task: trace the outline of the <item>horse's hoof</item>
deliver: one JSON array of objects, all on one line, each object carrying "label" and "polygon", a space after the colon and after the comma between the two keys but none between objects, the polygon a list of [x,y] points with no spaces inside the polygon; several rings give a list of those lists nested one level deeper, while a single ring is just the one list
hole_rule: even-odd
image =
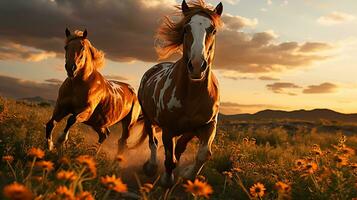
[{"label": "horse's hoof", "polygon": [[174,175],[172,174],[170,175],[165,172],[165,174],[164,172],[160,179],[160,182],[161,186],[166,187],[164,188],[169,188],[173,186],[174,184]]},{"label": "horse's hoof", "polygon": [[157,174],[158,170],[158,165],[156,164],[154,164],[149,161],[147,161],[143,166],[143,170],[145,175],[151,177],[155,176]]}]

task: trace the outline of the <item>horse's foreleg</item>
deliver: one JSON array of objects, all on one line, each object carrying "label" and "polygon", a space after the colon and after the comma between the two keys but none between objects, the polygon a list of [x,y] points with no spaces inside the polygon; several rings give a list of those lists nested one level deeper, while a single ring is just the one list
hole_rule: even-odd
[{"label": "horse's foreleg", "polygon": [[55,125],[55,122],[53,118],[52,118],[47,122],[46,127],[46,134],[47,146],[48,150],[52,151],[54,146],[53,144],[52,137],[52,131]]},{"label": "horse's foreleg", "polygon": [[53,115],[50,120],[46,123],[46,133],[47,147],[50,151],[53,150],[54,145],[53,144],[52,135],[52,131],[55,126],[55,123],[61,121],[68,113],[64,108],[60,109],[57,105],[54,111]]},{"label": "horse's foreleg", "polygon": [[98,145],[96,154],[98,154],[100,152],[102,144],[106,139],[108,136],[109,138],[110,133],[109,129],[106,127],[101,128],[93,127],[96,132],[97,132],[99,137],[98,141]]},{"label": "horse's foreleg", "polygon": [[145,120],[144,129],[147,133],[149,138],[149,146],[151,154],[149,160],[144,163],[143,168],[144,173],[148,176],[155,176],[153,175],[157,174],[158,166],[157,156],[158,142],[157,138],[155,136],[154,128],[148,120]]},{"label": "horse's foreleg", "polygon": [[212,122],[206,125],[199,130],[198,135],[200,141],[199,146],[199,150],[198,150],[194,164],[193,164],[189,166],[184,170],[183,169],[182,177],[186,178],[187,179],[194,179],[196,175],[200,172],[205,162],[210,158],[212,154],[211,147],[213,141],[216,133],[216,121],[212,121]]},{"label": "horse's foreleg", "polygon": [[165,162],[164,160],[165,167],[165,171],[161,178],[161,182],[163,186],[169,187],[173,185],[174,178],[173,171],[176,167],[176,163],[177,163],[174,152],[175,146],[175,142],[173,137],[165,130],[163,130],[162,134],[162,138],[165,150]]},{"label": "horse's foreleg", "polygon": [[67,123],[65,128],[63,132],[59,137],[57,141],[57,147],[61,146],[62,144],[68,140],[69,133],[69,129],[76,123],[78,122],[79,123],[87,121],[90,117],[93,111],[94,110],[90,108],[92,107],[87,107],[84,111],[80,112],[81,113],[71,115],[67,120]]},{"label": "horse's foreleg", "polygon": [[76,123],[76,117],[75,115],[71,115],[67,120],[67,122],[64,130],[62,134],[60,134],[59,138],[57,140],[57,145],[55,146],[59,147],[65,142],[68,140],[69,133],[69,129],[70,129],[72,125]]},{"label": "horse's foreleg", "polygon": [[190,132],[191,133],[187,133],[181,136],[177,141],[175,150],[175,154],[177,161],[179,161],[183,152],[185,151],[188,143],[194,136],[194,134]]}]

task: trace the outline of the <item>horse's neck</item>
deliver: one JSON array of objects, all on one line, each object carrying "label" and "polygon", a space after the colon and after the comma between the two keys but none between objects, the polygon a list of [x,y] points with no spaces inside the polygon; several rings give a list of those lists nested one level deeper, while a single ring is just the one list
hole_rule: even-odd
[{"label": "horse's neck", "polygon": [[86,81],[88,80],[95,70],[93,66],[87,62],[86,61],[85,66],[82,67],[76,76],[76,78],[77,80]]}]

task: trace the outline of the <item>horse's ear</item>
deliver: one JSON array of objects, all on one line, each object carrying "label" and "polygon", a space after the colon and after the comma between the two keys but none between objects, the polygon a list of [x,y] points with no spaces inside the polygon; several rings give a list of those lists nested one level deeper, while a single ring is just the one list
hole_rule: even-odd
[{"label": "horse's ear", "polygon": [[66,28],[65,32],[67,39],[71,34],[68,28]]},{"label": "horse's ear", "polygon": [[83,33],[83,37],[82,35],[83,39],[85,39],[87,38],[87,29],[85,29]]},{"label": "horse's ear", "polygon": [[183,14],[187,13],[190,9],[185,0],[183,0],[181,6],[181,7]]},{"label": "horse's ear", "polygon": [[223,11],[223,5],[221,1],[216,7],[214,10],[214,11],[217,15],[221,16],[221,15]]}]

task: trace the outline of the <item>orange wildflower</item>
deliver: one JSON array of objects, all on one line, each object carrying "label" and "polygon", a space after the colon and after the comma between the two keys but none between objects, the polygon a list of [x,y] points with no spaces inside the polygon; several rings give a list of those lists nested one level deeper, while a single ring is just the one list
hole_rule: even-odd
[{"label": "orange wildflower", "polygon": [[308,162],[305,166],[305,168],[304,168],[307,173],[311,174],[315,172],[316,170],[317,172],[318,166],[316,163],[317,162]]},{"label": "orange wildflower", "polygon": [[336,162],[338,167],[340,167],[347,166],[348,164],[348,158],[344,156],[337,155],[337,157],[336,155],[334,159]]},{"label": "orange wildflower", "polygon": [[35,163],[35,166],[40,167],[47,171],[50,171],[54,169],[54,165],[53,162],[49,161],[39,161]]},{"label": "orange wildflower", "polygon": [[206,198],[209,198],[209,195],[213,193],[213,190],[211,186],[205,182],[202,182],[197,179],[195,179],[194,182],[192,182],[189,180],[188,179],[187,184],[184,184],[183,187],[185,187],[187,192],[189,192],[194,196],[202,196]]},{"label": "orange wildflower", "polygon": [[88,155],[82,155],[76,158],[76,159],[79,163],[87,166],[90,171],[93,175],[95,178],[96,174],[96,164],[93,158],[94,157],[92,157]]},{"label": "orange wildflower", "polygon": [[263,197],[265,193],[264,191],[266,190],[265,186],[261,183],[257,182],[259,183],[254,184],[250,189],[250,194],[254,197]]},{"label": "orange wildflower", "polygon": [[106,186],[108,190],[113,190],[119,193],[123,193],[127,192],[127,185],[123,183],[121,179],[116,177],[115,175],[109,176],[108,175],[104,177],[101,177],[101,180],[102,184]]},{"label": "orange wildflower", "polygon": [[279,181],[275,184],[275,187],[278,191],[280,193],[286,194],[290,192],[291,191],[291,187],[287,184],[283,182]]},{"label": "orange wildflower", "polygon": [[41,159],[43,158],[45,154],[44,151],[39,148],[31,147],[33,148],[31,148],[28,150],[27,155],[30,156],[35,157]]},{"label": "orange wildflower", "polygon": [[32,193],[28,188],[23,185],[16,182],[13,183],[8,185],[4,187],[3,192],[4,196],[11,200],[30,200],[33,198],[33,194]]},{"label": "orange wildflower", "polygon": [[57,173],[56,177],[58,178],[56,179],[62,180],[66,180],[73,181],[78,178],[77,177],[77,176],[75,172],[73,171],[69,171],[61,170],[61,171]]},{"label": "orange wildflower", "polygon": [[4,162],[8,162],[11,163],[14,159],[14,157],[10,155],[6,155],[2,157],[2,159]]},{"label": "orange wildflower", "polygon": [[65,186],[59,186],[56,190],[56,194],[60,196],[61,198],[70,200],[74,200],[74,195],[72,191]]},{"label": "orange wildflower", "polygon": [[91,193],[87,191],[83,191],[85,192],[82,192],[78,195],[76,196],[76,200],[95,200],[95,199],[91,194]]}]

